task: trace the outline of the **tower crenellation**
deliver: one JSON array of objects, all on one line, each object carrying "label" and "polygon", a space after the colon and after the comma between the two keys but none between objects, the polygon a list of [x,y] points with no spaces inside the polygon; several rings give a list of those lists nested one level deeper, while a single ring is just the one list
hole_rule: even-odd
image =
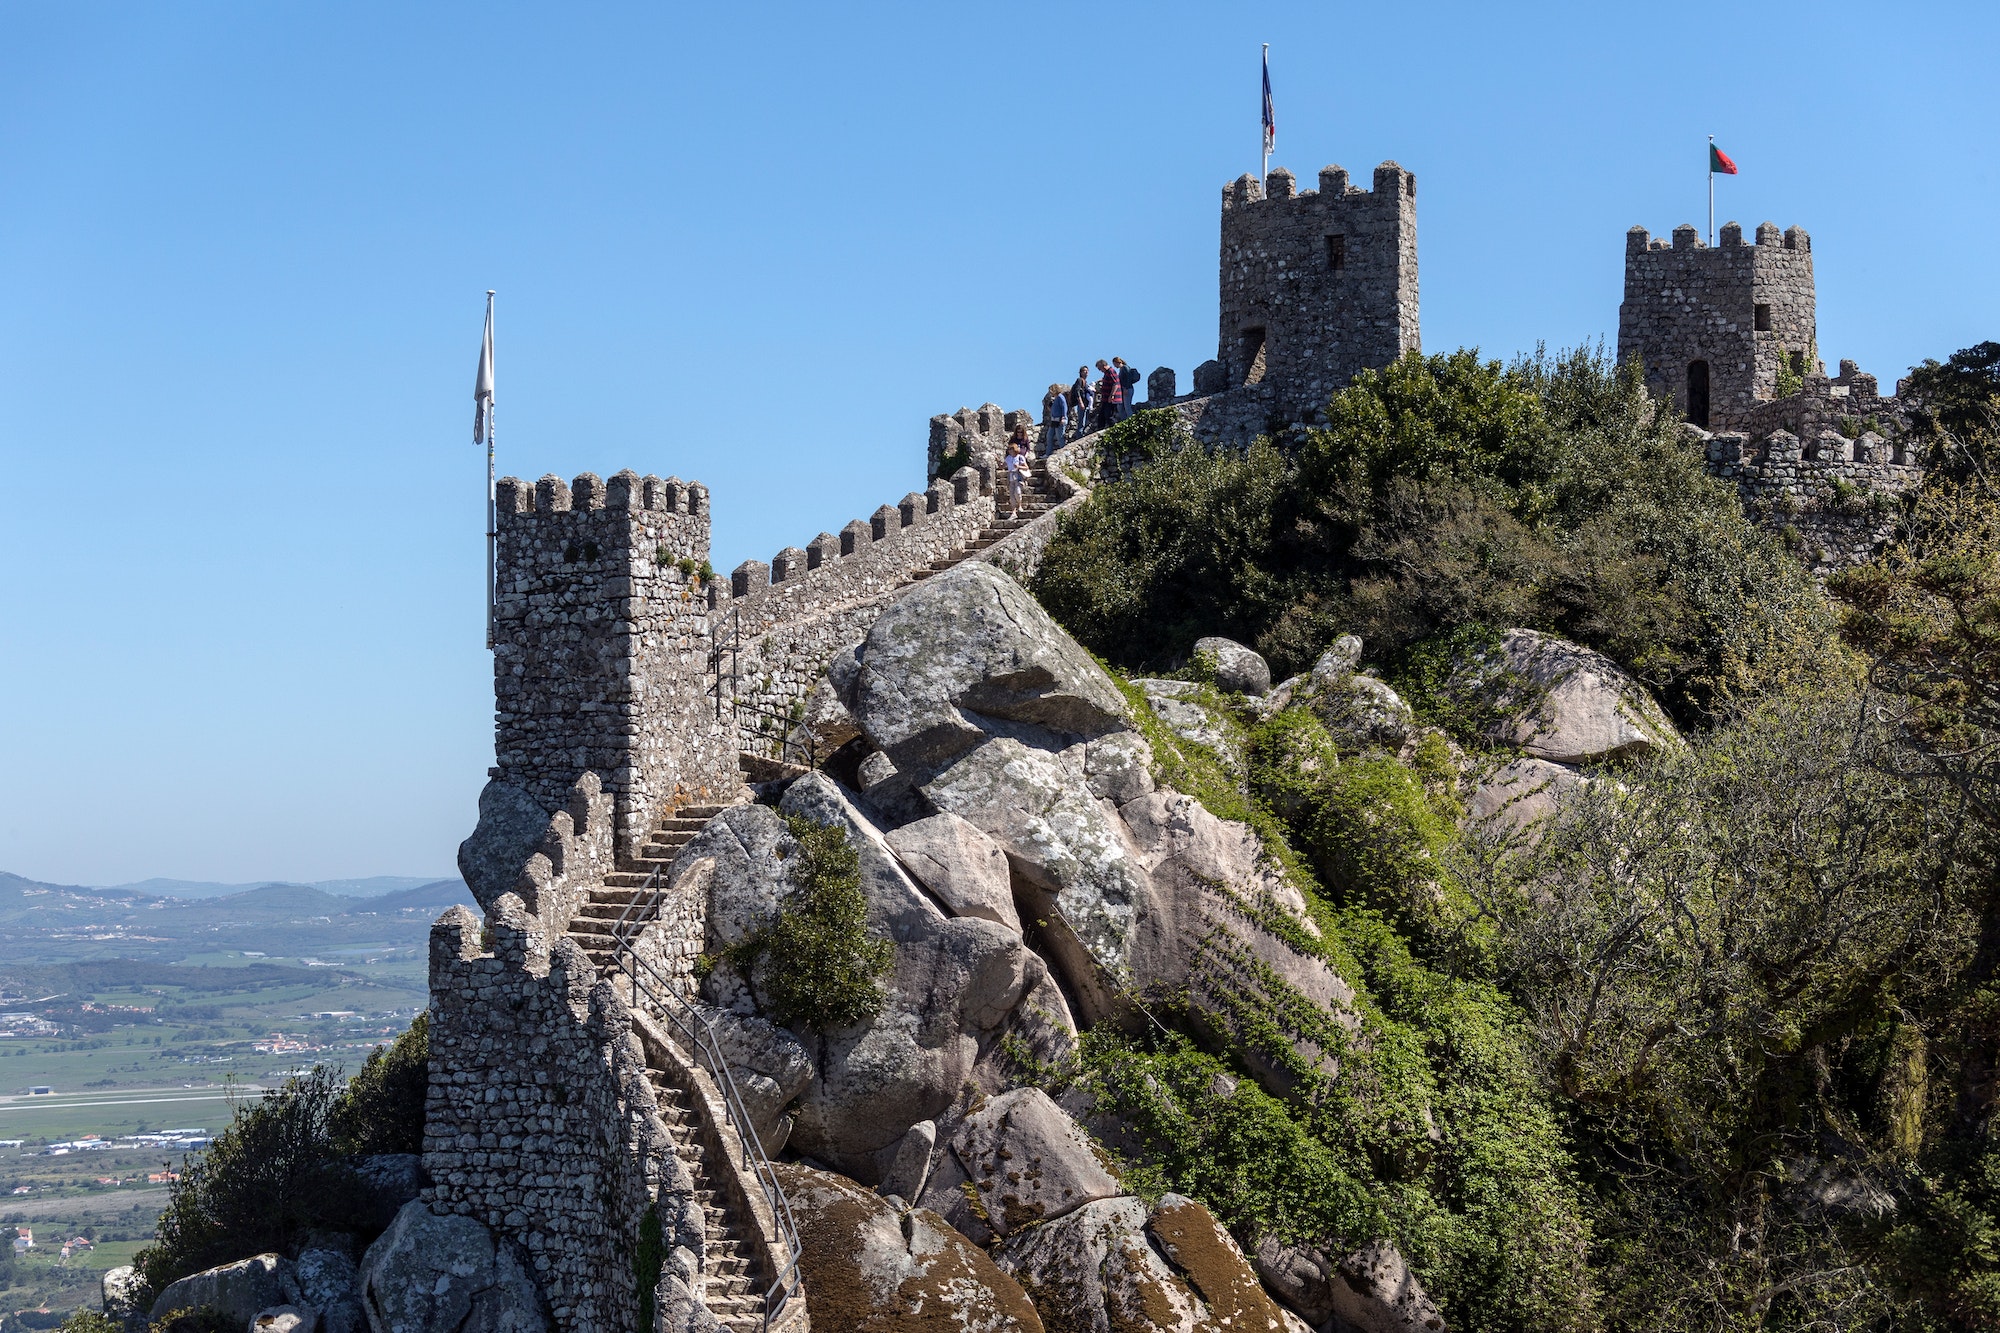
[{"label": "tower crenellation", "polygon": [[1800,226],[1781,232],[1774,222],[1757,227],[1754,244],[1744,245],[1740,225],[1732,221],[1722,228],[1717,246],[1707,246],[1692,223],[1675,227],[1670,243],[1652,239],[1644,227],[1635,225],[1627,233],[1624,295],[1619,314],[1618,351],[1619,361],[1642,360],[1649,393],[1674,401],[1682,414],[1697,426],[1721,428],[1741,423],[1758,403],[1776,398],[1786,376],[1801,376],[1817,370],[1815,289],[1810,235]]},{"label": "tower crenellation", "polygon": [[1215,367],[1196,371],[1198,393],[1266,385],[1267,412],[1294,420],[1307,419],[1363,369],[1384,367],[1407,351],[1420,349],[1414,175],[1391,160],[1375,168],[1372,191],[1356,188],[1338,165],[1321,169],[1318,188],[1299,191],[1294,174],[1279,166],[1261,182],[1247,173],[1223,189],[1221,224],[1218,349]]}]

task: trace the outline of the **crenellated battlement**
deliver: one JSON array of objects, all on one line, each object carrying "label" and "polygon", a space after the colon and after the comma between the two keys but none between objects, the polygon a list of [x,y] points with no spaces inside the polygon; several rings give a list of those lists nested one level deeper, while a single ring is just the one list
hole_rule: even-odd
[{"label": "crenellated battlement", "polygon": [[1782,230],[1770,221],[1756,227],[1754,242],[1746,245],[1741,225],[1732,221],[1720,228],[1717,246],[1706,246],[1694,224],[1676,226],[1670,240],[1652,237],[1644,226],[1633,226],[1626,234],[1625,287],[1619,314],[1618,356],[1621,362],[1636,358],[1643,362],[1649,392],[1674,401],[1687,420],[1709,428],[1742,427],[1758,404],[1777,398],[1788,379],[1817,371],[1816,307],[1811,237],[1802,226]]},{"label": "crenellated battlement", "polygon": [[666,802],[720,797],[737,786],[734,739],[704,698],[709,652],[708,613],[713,589],[703,580],[710,549],[709,495],[706,486],[624,471],[604,480],[588,472],[568,483],[550,474],[531,484],[511,477],[498,482],[495,611],[496,779],[518,786],[544,811],[562,811],[571,800],[572,786],[587,769],[600,773],[613,805],[614,843],[622,850],[642,838]]},{"label": "crenellated battlement", "polygon": [[951,478],[936,478],[925,491],[908,493],[896,504],[879,506],[868,520],[852,519],[838,534],[823,531],[805,547],[786,547],[769,562],[746,560],[731,573],[729,593],[743,634],[760,633],[769,626],[823,612],[844,603],[886,594],[950,553],[969,544],[996,517],[995,468],[986,461],[960,468]]},{"label": "crenellated battlement", "polygon": [[1198,395],[1254,388],[1265,415],[1292,421],[1307,419],[1363,369],[1385,367],[1407,351],[1420,349],[1415,212],[1416,177],[1392,160],[1375,168],[1372,190],[1356,188],[1338,165],[1321,169],[1318,189],[1299,191],[1293,173],[1279,166],[1260,181],[1247,173],[1224,188],[1221,218],[1218,351],[1216,360],[1194,372]]}]

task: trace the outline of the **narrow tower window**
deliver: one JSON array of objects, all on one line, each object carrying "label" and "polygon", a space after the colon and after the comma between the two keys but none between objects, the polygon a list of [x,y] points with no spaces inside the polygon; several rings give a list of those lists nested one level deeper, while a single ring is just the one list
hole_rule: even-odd
[{"label": "narrow tower window", "polygon": [[1769,304],[1759,303],[1754,305],[1754,327],[1756,331],[1771,331],[1771,308]]},{"label": "narrow tower window", "polygon": [[1244,372],[1241,384],[1248,385],[1261,382],[1266,369],[1266,330],[1261,327],[1245,329],[1242,334],[1241,353]]},{"label": "narrow tower window", "polygon": [[1327,265],[1330,271],[1338,272],[1344,268],[1345,252],[1345,235],[1336,234],[1325,236]]},{"label": "narrow tower window", "polygon": [[1709,424],[1710,415],[1709,398],[1709,364],[1704,360],[1696,360],[1689,363],[1687,370],[1686,403],[1686,420],[1699,427],[1706,428]]}]

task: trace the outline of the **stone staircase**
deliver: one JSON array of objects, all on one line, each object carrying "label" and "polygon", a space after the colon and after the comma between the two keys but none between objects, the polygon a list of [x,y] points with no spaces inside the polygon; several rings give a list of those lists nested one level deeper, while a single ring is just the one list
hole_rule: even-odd
[{"label": "stone staircase", "polygon": [[[661,819],[624,869],[607,874],[603,885],[594,888],[588,901],[577,910],[569,925],[569,934],[585,951],[601,973],[613,970],[616,945],[614,930],[656,871],[663,874],[677,854],[708,822],[728,806],[704,805],[671,808]],[[634,931],[645,923],[640,917],[629,924]]]},{"label": "stone staircase", "polygon": [[723,1327],[741,1333],[763,1329],[770,1277],[764,1273],[756,1224],[733,1200],[711,1168],[699,1138],[693,1094],[674,1085],[660,1069],[649,1067],[648,1074],[659,1103],[660,1113],[674,1139],[676,1152],[694,1180],[695,1198],[702,1204],[705,1222],[704,1291],[698,1294]]},{"label": "stone staircase", "polygon": [[[762,1256],[764,1245],[756,1219],[733,1199],[704,1145],[695,1094],[680,1086],[656,1057],[649,1057],[647,1073],[676,1152],[694,1181],[694,1197],[703,1207],[705,1247],[702,1300],[724,1328],[737,1333],[751,1333],[765,1328],[766,1298],[772,1280]],[[602,974],[617,970],[617,927],[635,902],[649,896],[648,884],[657,873],[663,879],[677,853],[728,805],[688,805],[668,810],[624,869],[610,873],[570,921],[569,936],[582,947]],[[635,934],[652,916],[651,904],[643,904],[626,924],[627,934]],[[788,1316],[780,1322],[788,1327],[798,1322]]]},{"label": "stone staircase", "polygon": [[914,571],[912,581],[922,580],[951,568],[973,555],[988,549],[1055,507],[1057,502],[1050,485],[1046,460],[1036,460],[1024,485],[1019,516],[1013,519],[1000,517],[1001,507],[1005,503],[1004,476],[996,481],[996,517],[971,543],[935,561],[926,569]]}]

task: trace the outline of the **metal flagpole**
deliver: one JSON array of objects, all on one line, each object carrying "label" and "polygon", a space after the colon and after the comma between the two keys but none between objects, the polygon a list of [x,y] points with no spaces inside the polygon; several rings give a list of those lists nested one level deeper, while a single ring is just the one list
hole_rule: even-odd
[{"label": "metal flagpole", "polygon": [[1711,248],[1714,244],[1714,221],[1713,164],[1714,160],[1713,135],[1708,136],[1710,151],[1707,159],[1708,213],[1708,243]]},{"label": "metal flagpole", "polygon": [[[497,526],[497,491],[495,459],[494,395],[489,395],[486,402],[487,486],[486,580],[487,622],[486,644],[490,651],[496,645],[495,606]],[[491,328],[495,290],[488,289],[487,323]]]}]

